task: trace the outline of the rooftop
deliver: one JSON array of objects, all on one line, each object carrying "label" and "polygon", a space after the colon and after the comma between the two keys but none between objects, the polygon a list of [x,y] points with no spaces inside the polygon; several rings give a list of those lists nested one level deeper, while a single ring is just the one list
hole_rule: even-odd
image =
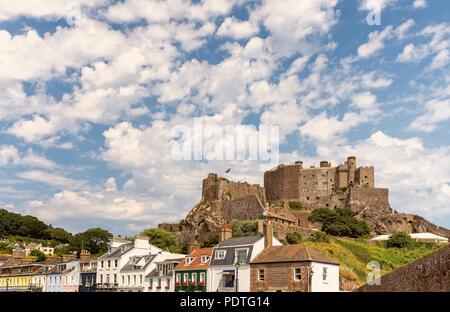
[{"label": "rooftop", "polygon": [[[199,269],[204,269],[208,268],[211,258],[213,248],[211,247],[207,247],[209,248],[198,248],[193,251],[190,255],[186,257],[194,257],[194,259],[190,264],[186,264],[186,263],[183,259],[175,268],[175,270]],[[207,262],[202,263],[201,260],[202,256],[208,256],[210,257]]]},{"label": "rooftop", "polygon": [[256,236],[234,237],[219,243],[216,247],[228,247],[235,246],[248,245],[252,245],[262,238],[262,236],[258,235]]},{"label": "rooftop", "polygon": [[339,263],[324,254],[319,250],[317,248],[308,246],[301,244],[294,244],[290,245],[273,246],[262,251],[251,263],[266,263],[289,262],[299,262],[310,261],[326,263],[339,265]]}]

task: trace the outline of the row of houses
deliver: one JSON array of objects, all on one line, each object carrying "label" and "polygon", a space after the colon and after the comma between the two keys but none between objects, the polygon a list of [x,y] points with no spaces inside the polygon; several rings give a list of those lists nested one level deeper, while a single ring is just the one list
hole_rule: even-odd
[{"label": "row of houses", "polygon": [[237,292],[260,291],[339,291],[339,264],[315,248],[301,244],[293,245],[282,245],[273,235],[272,222],[265,222],[263,235],[240,237],[232,237],[231,229],[225,224],[220,234],[220,243],[213,247],[201,248],[195,243],[189,245],[188,255],[172,253],[150,244],[148,238],[137,236],[132,242],[118,238],[111,239],[108,252],[95,260],[79,259],[49,265],[34,263],[10,265],[6,263],[0,268],[0,291],[25,291],[69,292],[82,291],[113,292]]}]

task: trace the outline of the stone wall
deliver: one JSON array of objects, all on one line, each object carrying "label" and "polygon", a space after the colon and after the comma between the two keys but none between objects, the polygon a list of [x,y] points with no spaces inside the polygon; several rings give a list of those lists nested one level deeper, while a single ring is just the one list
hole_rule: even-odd
[{"label": "stone wall", "polygon": [[421,217],[413,214],[396,213],[383,216],[379,219],[384,223],[386,227],[387,233],[391,233],[396,231],[400,231],[410,233],[418,233],[429,232],[449,238],[450,238],[450,230],[435,225]]},{"label": "stone wall", "polygon": [[256,184],[250,184],[246,182],[238,182],[230,181],[222,177],[218,177],[217,174],[211,173],[203,180],[202,195],[202,202],[211,202],[217,200],[224,200],[237,199],[251,195],[256,195],[262,203],[266,202],[265,196],[265,192],[264,188]]},{"label": "stone wall", "polygon": [[450,292],[450,246],[446,246],[442,248],[410,263],[381,277],[381,285],[365,285],[357,290],[361,292],[398,292],[412,291],[416,292],[421,291],[435,291]]},{"label": "stone wall", "polygon": [[266,171],[264,174],[264,186],[266,194],[267,201],[292,200],[298,200],[299,196],[299,176],[302,165],[299,163],[292,165],[281,165],[274,170]]},{"label": "stone wall", "polygon": [[249,196],[233,200],[227,200],[223,201],[223,218],[226,223],[229,223],[233,220],[254,220],[263,214],[264,210],[263,206],[256,195]]},{"label": "stone wall", "polygon": [[[273,232],[275,237],[280,240],[285,239],[287,234],[290,233],[298,233],[305,237],[307,237],[316,232],[320,230],[311,226],[305,227],[298,226],[289,224],[286,222],[278,221],[280,222],[272,222],[273,226]],[[263,226],[264,220],[259,220],[258,223],[258,232],[263,233]]]},{"label": "stone wall", "polygon": [[[308,291],[307,277],[308,275],[308,263],[302,262],[295,263],[279,263],[257,264],[251,264],[250,281],[250,292],[257,292],[261,291],[268,292],[274,291],[293,292],[297,291],[302,292]],[[295,268],[302,268],[302,279],[299,281],[294,281]],[[258,277],[259,269],[265,269],[264,281],[259,281]]]},{"label": "stone wall", "polygon": [[347,205],[357,212],[363,208],[367,208],[387,214],[390,213],[389,196],[389,190],[386,188],[355,187],[354,187],[350,187],[349,190],[349,197]]}]

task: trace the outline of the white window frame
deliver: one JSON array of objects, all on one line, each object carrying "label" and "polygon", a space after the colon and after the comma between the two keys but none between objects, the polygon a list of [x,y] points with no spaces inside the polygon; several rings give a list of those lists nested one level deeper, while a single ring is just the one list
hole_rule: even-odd
[{"label": "white window frame", "polygon": [[194,272],[191,274],[191,282],[195,282],[195,286],[197,286],[197,274],[198,273]]},{"label": "white window frame", "polygon": [[[294,280],[297,281],[301,281],[302,279],[302,271],[300,267],[296,267],[295,269],[294,267]],[[301,278],[298,278],[297,270],[299,270],[300,274],[299,273],[300,277]]]},{"label": "white window frame", "polygon": [[195,257],[194,257],[189,256],[185,258],[185,263],[186,265],[190,265],[195,259]]},{"label": "white window frame", "polygon": [[258,281],[265,281],[265,269],[263,268],[259,268],[258,271]]},{"label": "white window frame", "polygon": [[327,279],[328,271],[327,273],[328,268],[327,267],[323,267],[322,273],[322,277],[323,281],[326,281]]},{"label": "white window frame", "polygon": [[[249,254],[249,249],[247,248],[239,248],[235,249],[235,262],[233,263],[245,264]],[[244,261],[245,262],[239,262],[239,252],[241,252],[244,251],[246,252],[246,257]]]},{"label": "white window frame", "polygon": [[202,282],[204,283],[206,279],[206,273],[204,272],[200,272],[199,278],[199,282],[202,283]]},{"label": "white window frame", "polygon": [[202,255],[201,258],[201,263],[205,263],[209,261],[208,260],[210,259],[210,256],[206,255]]},{"label": "white window frame", "polygon": [[224,249],[219,249],[215,251],[215,256],[217,260],[221,260],[225,259],[226,255],[226,250]]}]

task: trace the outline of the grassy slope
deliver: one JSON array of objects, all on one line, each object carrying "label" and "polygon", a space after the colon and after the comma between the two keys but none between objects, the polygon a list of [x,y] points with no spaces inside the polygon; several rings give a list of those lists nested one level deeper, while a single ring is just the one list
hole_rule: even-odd
[{"label": "grassy slope", "polygon": [[381,264],[382,275],[425,255],[439,247],[428,244],[419,244],[414,248],[406,249],[390,248],[386,248],[383,243],[364,240],[355,240],[339,238],[331,238],[330,243],[322,243],[304,242],[308,245],[316,247],[337,261],[341,264],[341,278],[348,280],[356,280],[359,285],[365,284],[368,271],[366,265],[371,261],[376,261]]}]

